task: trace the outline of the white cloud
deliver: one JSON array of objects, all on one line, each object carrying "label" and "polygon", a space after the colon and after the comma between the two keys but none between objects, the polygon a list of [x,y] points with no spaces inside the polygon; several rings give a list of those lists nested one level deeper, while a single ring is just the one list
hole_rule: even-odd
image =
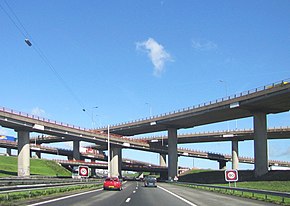
[{"label": "white cloud", "polygon": [[192,47],[197,50],[202,51],[212,51],[217,49],[218,47],[219,46],[215,43],[211,41],[207,40],[192,40]]},{"label": "white cloud", "polygon": [[36,107],[34,108],[33,108],[31,113],[33,113],[31,114],[37,116],[41,117],[45,116],[45,111],[44,110],[39,108],[40,107]]},{"label": "white cloud", "polygon": [[170,54],[166,52],[163,46],[157,42],[152,38],[149,38],[147,41],[139,42],[136,43],[136,48],[140,50],[144,49],[148,54],[148,56],[153,64],[154,66],[154,70],[153,74],[156,76],[160,76],[165,70],[164,66],[165,64],[165,62],[170,61],[172,60]]}]

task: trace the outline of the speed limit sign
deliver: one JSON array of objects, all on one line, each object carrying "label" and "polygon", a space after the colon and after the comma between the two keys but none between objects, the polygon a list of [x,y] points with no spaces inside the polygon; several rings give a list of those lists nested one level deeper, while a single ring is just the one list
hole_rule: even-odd
[{"label": "speed limit sign", "polygon": [[88,177],[89,175],[89,168],[86,166],[79,166],[78,171],[79,172],[79,176],[84,177]]},{"label": "speed limit sign", "polygon": [[236,170],[226,170],[225,173],[225,180],[228,182],[234,182],[238,181],[238,171]]}]

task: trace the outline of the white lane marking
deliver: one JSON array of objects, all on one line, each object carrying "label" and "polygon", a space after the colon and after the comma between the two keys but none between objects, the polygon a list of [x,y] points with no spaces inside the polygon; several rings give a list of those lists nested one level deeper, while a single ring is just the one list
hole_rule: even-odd
[{"label": "white lane marking", "polygon": [[176,194],[160,186],[157,187],[172,195],[183,201],[192,206],[197,206],[197,205],[191,202]]},{"label": "white lane marking", "polygon": [[136,191],[133,191],[133,193],[136,193]]},{"label": "white lane marking", "polygon": [[37,203],[29,205],[27,206],[35,206],[44,204],[53,202],[69,198],[77,196],[86,194],[99,191],[101,191],[104,189],[97,189],[99,190],[87,191],[89,192],[80,193],[68,196],[63,197],[50,200]]},{"label": "white lane marking", "polygon": [[126,203],[128,203],[131,199],[132,198],[127,198]]}]

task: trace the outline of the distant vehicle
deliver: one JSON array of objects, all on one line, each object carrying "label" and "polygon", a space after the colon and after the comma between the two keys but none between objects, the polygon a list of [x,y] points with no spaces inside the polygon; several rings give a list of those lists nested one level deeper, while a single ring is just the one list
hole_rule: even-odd
[{"label": "distant vehicle", "polygon": [[106,190],[112,189],[119,190],[121,191],[122,189],[122,183],[118,177],[109,177],[107,178],[106,178],[103,184],[103,189]]},{"label": "distant vehicle", "polygon": [[156,183],[157,181],[156,177],[152,176],[146,176],[144,179],[144,186],[147,187],[157,187]]}]

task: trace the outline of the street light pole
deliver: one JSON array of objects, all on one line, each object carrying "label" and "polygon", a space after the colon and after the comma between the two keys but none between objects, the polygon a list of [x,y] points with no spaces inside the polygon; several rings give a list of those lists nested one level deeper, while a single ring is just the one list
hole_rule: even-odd
[{"label": "street light pole", "polygon": [[99,107],[97,106],[96,106],[92,108],[92,129],[94,129],[96,124],[95,125],[94,113],[94,109],[97,109]]},{"label": "street light pole", "polygon": [[111,174],[110,167],[110,127],[108,124],[108,142],[107,140],[108,144],[108,156],[107,154],[108,158],[108,177],[112,177],[111,176],[110,172]]},{"label": "street light pole", "polygon": [[145,104],[149,106],[149,112],[151,118],[152,116],[152,108],[150,104],[151,103],[147,103]]},{"label": "street light pole", "polygon": [[[225,84],[225,86],[226,98],[228,98],[228,86],[227,81],[221,80],[218,81]],[[229,127],[229,121],[227,121],[228,132],[230,130]]]}]

